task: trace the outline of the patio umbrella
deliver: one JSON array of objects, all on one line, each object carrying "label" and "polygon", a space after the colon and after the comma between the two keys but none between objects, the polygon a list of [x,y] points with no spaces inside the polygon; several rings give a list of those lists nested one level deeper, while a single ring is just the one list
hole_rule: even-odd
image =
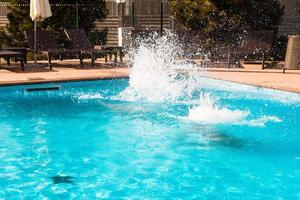
[{"label": "patio umbrella", "polygon": [[51,16],[53,16],[52,15],[49,2],[48,0],[30,0],[30,15],[31,19],[34,21],[34,59],[35,65],[37,62],[36,56],[37,40],[37,21],[42,21],[47,18]]}]

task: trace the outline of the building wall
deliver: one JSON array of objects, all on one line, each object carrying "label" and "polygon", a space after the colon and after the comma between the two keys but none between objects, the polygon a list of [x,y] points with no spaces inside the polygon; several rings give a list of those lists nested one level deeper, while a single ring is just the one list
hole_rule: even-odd
[{"label": "building wall", "polygon": [[[107,8],[109,12],[109,16],[103,21],[96,22],[97,29],[108,29],[108,44],[115,45],[118,43],[118,27],[134,27],[134,30],[140,31],[149,30],[160,30],[161,26],[161,0],[128,0],[124,3],[120,4],[116,4],[115,0],[107,0]],[[163,27],[169,29],[170,29],[170,19],[168,5],[164,2],[163,13]]]},{"label": "building wall", "polygon": [[280,0],[281,5],[284,6],[284,14],[282,18],[282,22],[280,23],[279,30],[279,34],[286,35],[293,35],[300,34],[300,0]]},{"label": "building wall", "polygon": [[7,23],[8,25],[8,20],[6,16],[8,12],[7,5],[8,4],[4,2],[0,2],[0,27],[2,27],[6,26]]}]

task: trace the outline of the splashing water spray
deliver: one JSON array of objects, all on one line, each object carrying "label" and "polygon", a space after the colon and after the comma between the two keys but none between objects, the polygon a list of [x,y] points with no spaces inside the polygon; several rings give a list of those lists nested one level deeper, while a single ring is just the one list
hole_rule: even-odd
[{"label": "splashing water spray", "polygon": [[130,75],[129,86],[126,90],[121,93],[120,97],[127,100],[134,100],[156,102],[173,102],[184,99],[187,100],[192,98],[193,89],[199,88],[195,81],[194,73],[192,73],[187,69],[192,69],[196,67],[192,64],[181,63],[178,58],[180,59],[182,52],[178,44],[176,46],[176,36],[169,32],[160,38],[156,32],[145,39],[137,39],[138,46],[131,50],[131,58],[130,62],[132,66]]},{"label": "splashing water spray", "polygon": [[146,38],[137,38],[137,46],[130,51],[130,58],[129,62],[132,66],[130,74],[129,86],[117,96],[119,99],[127,101],[137,101],[175,103],[183,103],[189,105],[189,111],[186,119],[208,124],[223,123],[238,123],[245,119],[250,115],[250,111],[232,110],[225,107],[221,107],[217,105],[217,101],[208,93],[203,92],[201,86],[205,80],[201,77],[200,66],[190,62],[182,61],[183,52],[176,36],[170,32],[166,32],[166,34],[160,37],[157,33],[152,34]]}]

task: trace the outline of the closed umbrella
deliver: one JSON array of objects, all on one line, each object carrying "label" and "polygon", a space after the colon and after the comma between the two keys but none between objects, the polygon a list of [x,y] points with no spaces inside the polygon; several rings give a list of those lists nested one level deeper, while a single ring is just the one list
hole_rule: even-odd
[{"label": "closed umbrella", "polygon": [[53,16],[52,15],[49,2],[48,0],[30,0],[30,16],[31,18],[34,22],[34,59],[35,65],[37,61],[36,59],[37,33],[37,21],[42,21],[47,18],[51,16]]}]

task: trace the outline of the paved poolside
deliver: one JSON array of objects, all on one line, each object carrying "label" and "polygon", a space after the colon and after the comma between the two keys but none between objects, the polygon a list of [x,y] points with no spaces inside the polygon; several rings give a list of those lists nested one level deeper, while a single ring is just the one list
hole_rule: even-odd
[{"label": "paved poolside", "polygon": [[267,70],[261,71],[254,71],[250,72],[244,71],[231,71],[227,70],[221,71],[215,71],[207,71],[201,74],[202,76],[207,77],[223,80],[234,82],[263,87],[282,90],[292,92],[300,93],[300,70],[289,73],[283,74],[281,69],[276,71],[274,70],[268,72]]},{"label": "paved poolside", "polygon": [[[55,67],[53,71],[36,71],[23,72],[4,69],[0,69],[0,85],[28,84],[33,83],[52,82],[63,81],[86,80],[116,78],[128,77],[130,69],[126,68],[122,63],[120,66],[108,66],[104,68],[86,68],[82,69],[63,66]],[[243,69],[212,68],[203,69],[199,69],[199,73],[201,76],[234,82],[270,88],[300,93],[300,70],[288,71],[284,75],[280,69],[269,69],[261,70],[258,66],[252,65]]]},{"label": "paved poolside", "polygon": [[53,68],[53,71],[48,70],[48,68],[36,68],[32,67],[28,69],[28,66],[25,72],[21,72],[19,66],[15,65],[7,69],[0,68],[0,85],[6,85],[29,84],[33,83],[56,82],[82,80],[106,79],[128,77],[129,72],[127,67],[126,69],[121,65],[117,66],[107,65],[103,67],[99,66],[93,68],[89,67],[85,67],[82,69],[78,68],[78,66],[74,67],[75,66],[74,61],[69,61],[67,60],[63,63],[68,63],[67,65],[59,66]]}]

